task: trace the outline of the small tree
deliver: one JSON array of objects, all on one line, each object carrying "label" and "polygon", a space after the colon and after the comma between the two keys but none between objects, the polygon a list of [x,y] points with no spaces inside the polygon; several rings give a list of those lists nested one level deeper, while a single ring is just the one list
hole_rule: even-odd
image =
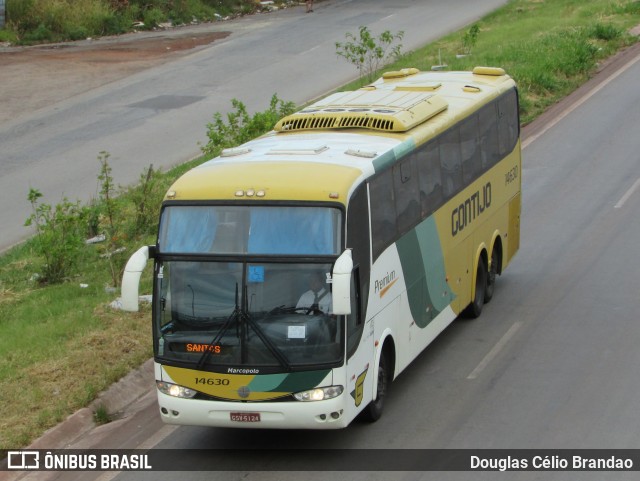
[{"label": "small tree", "polygon": [[468,29],[463,36],[462,41],[462,53],[468,56],[471,52],[471,50],[476,44],[478,35],[480,30],[477,24],[475,24]]},{"label": "small tree", "polygon": [[123,228],[124,216],[125,214],[122,205],[122,200],[118,198],[118,191],[111,174],[112,170],[109,164],[110,153],[103,151],[98,154],[98,160],[100,164],[100,171],[98,178],[100,186],[99,199],[102,214],[100,217],[100,226],[105,235],[105,244],[100,246],[103,251],[103,255],[108,261],[113,287],[118,287],[121,274],[125,261],[123,254],[125,249],[123,244],[127,237]]},{"label": "small tree", "polygon": [[154,168],[152,163],[148,168],[141,173],[139,179],[138,184],[128,189],[128,197],[134,208],[133,224],[131,224],[131,219],[129,219],[129,225],[126,229],[127,233],[132,237],[154,233],[157,225],[160,207],[163,197],[167,187],[167,182],[164,182],[160,171]]},{"label": "small tree", "polygon": [[336,42],[336,51],[337,55],[344,58],[351,63],[355,65],[359,72],[360,78],[366,78],[369,82],[373,80],[376,73],[382,66],[401,56],[401,52],[402,44],[392,45],[396,42],[401,41],[405,33],[402,31],[394,34],[387,30],[381,33],[378,37],[374,37],[366,26],[361,26],[359,30],[358,36],[350,33],[345,34],[347,41],[343,42]]},{"label": "small tree", "polygon": [[42,275],[41,282],[60,283],[72,273],[83,245],[84,215],[79,201],[72,203],[66,198],[54,207],[40,202],[42,194],[38,189],[29,188],[28,199],[32,207],[32,215],[25,221],[25,226],[34,226],[37,234],[31,241],[35,249],[45,260]]}]

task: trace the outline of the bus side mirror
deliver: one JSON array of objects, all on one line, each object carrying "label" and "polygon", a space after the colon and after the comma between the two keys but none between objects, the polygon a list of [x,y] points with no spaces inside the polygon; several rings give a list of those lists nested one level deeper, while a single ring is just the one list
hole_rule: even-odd
[{"label": "bus side mirror", "polygon": [[333,289],[332,293],[333,307],[333,315],[346,315],[351,314],[351,280],[353,268],[353,263],[351,250],[349,249],[343,252],[334,264],[332,275],[332,281]]},{"label": "bus side mirror", "polygon": [[130,258],[126,264],[122,280],[121,295],[122,310],[135,312],[139,311],[138,300],[139,283],[143,269],[146,265],[149,258],[150,246],[144,246],[134,253]]}]

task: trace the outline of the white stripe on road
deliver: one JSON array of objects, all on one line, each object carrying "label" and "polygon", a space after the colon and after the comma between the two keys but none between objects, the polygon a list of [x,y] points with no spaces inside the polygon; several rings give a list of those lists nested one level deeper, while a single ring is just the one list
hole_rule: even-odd
[{"label": "white stripe on road", "polygon": [[614,207],[614,208],[618,209],[622,207],[631,196],[640,186],[640,178],[636,180],[636,181],[632,186],[632,187],[628,189],[626,193],[625,193]]},{"label": "white stripe on road", "polygon": [[481,361],[476,367],[467,377],[467,379],[475,379],[499,353],[507,343],[515,334],[522,324],[519,320],[518,322],[514,323],[511,327]]}]

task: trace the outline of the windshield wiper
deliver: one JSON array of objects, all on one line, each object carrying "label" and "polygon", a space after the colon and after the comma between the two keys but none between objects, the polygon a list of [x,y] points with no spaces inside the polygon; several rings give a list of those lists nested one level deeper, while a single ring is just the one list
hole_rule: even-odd
[{"label": "windshield wiper", "polygon": [[[238,285],[236,282],[235,301],[235,308],[216,335],[210,342],[200,358],[197,364],[198,369],[202,369],[216,344],[218,344],[234,320],[238,320],[242,315],[238,300]],[[236,327],[236,335],[239,335],[238,328],[238,324]]]},{"label": "windshield wiper", "polygon": [[[247,362],[249,346],[247,342],[248,338],[248,331],[247,327],[250,327],[256,334],[282,367],[288,371],[292,370],[290,364],[286,357],[268,337],[251,317],[246,309],[244,309],[239,305],[238,292],[238,285],[236,282],[235,308],[221,329],[211,341],[197,363],[198,369],[202,369],[206,363],[215,345],[218,344],[229,328],[234,320],[236,323],[236,335],[241,339],[241,354],[243,363]],[[244,301],[246,304],[246,286],[244,286]]]},{"label": "windshield wiper", "polygon": [[246,319],[255,332],[262,341],[267,348],[284,368],[288,371],[290,371],[291,367],[285,355],[280,350],[264,333],[257,323],[249,316],[247,314]]},{"label": "windshield wiper", "polygon": [[258,325],[252,318],[248,312],[248,303],[247,288],[246,284],[243,288],[243,307],[240,312],[241,328],[242,362],[246,364],[248,356],[248,347],[247,342],[248,338],[247,325],[252,328],[256,334],[267,348],[280,364],[284,368],[289,372],[291,368],[287,358],[269,338],[264,333]]}]

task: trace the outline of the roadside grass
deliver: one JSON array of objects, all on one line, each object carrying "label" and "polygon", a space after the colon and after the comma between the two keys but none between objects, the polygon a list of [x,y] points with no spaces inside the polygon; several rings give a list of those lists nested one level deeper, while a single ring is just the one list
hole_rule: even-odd
[{"label": "roadside grass", "polygon": [[14,249],[4,257],[0,272],[0,371],[0,403],[5,409],[5,415],[0,422],[0,449],[26,445],[40,434],[76,410],[87,405],[101,391],[152,356],[148,307],[133,315],[111,309],[107,306],[116,296],[104,290],[110,276],[103,260],[99,263],[97,252],[90,252],[81,263],[81,274],[60,284],[41,287],[31,277],[38,272],[39,264],[28,243]]},{"label": "roadside grass", "polygon": [[[474,46],[467,48],[463,42],[472,25],[451,34],[423,48],[406,54],[382,70],[392,70],[411,66],[426,71],[437,65],[444,64],[447,70],[469,70],[478,65],[502,67],[517,81],[521,98],[521,122],[526,125],[549,107],[584,83],[595,71],[599,63],[621,49],[638,41],[626,31],[640,22],[640,1],[580,0],[515,0],[474,23],[478,28]],[[349,84],[349,88],[364,85],[364,80]]]},{"label": "roadside grass", "polygon": [[[78,256],[77,266],[62,284],[45,284],[40,277],[43,261],[31,240],[3,254],[0,270],[0,403],[6,413],[0,421],[0,449],[14,449],[26,446],[45,431],[96,398],[97,394],[151,356],[150,306],[143,306],[140,313],[124,313],[108,307],[115,297],[113,277],[122,269],[103,257],[108,248],[100,244],[84,246]],[[518,81],[522,99],[522,121],[527,123],[589,78],[603,59],[638,40],[625,33],[627,29],[640,23],[640,1],[516,0],[475,23],[478,27],[473,46],[463,41],[471,25],[421,49],[407,54],[384,71],[413,66],[427,71],[442,60],[450,70],[468,69],[478,65],[501,66]],[[216,145],[206,145],[207,155],[164,173],[158,173],[159,179],[150,196],[140,194],[140,185],[145,185],[143,173],[138,186],[119,190],[118,208],[124,216],[135,217],[141,198],[153,205],[151,215],[157,217],[161,195],[179,175],[216,154]],[[228,138],[231,134],[257,133],[256,124],[263,124],[261,130],[268,130],[274,111],[247,117],[239,108],[235,116],[227,117],[228,127],[217,113],[208,128],[214,129],[216,142],[238,141],[242,136]],[[123,236],[121,258],[125,260],[140,246],[154,242],[154,235],[148,232]],[[151,274],[147,268],[141,288],[143,294],[151,291]],[[289,106],[278,103],[274,95],[271,108],[283,113]],[[98,408],[95,414],[96,421],[105,422],[109,414]],[[104,227],[104,210],[101,218],[96,210],[94,228]],[[461,58],[455,57],[463,48],[471,55]],[[361,80],[344,88],[353,88],[365,83]]]}]

